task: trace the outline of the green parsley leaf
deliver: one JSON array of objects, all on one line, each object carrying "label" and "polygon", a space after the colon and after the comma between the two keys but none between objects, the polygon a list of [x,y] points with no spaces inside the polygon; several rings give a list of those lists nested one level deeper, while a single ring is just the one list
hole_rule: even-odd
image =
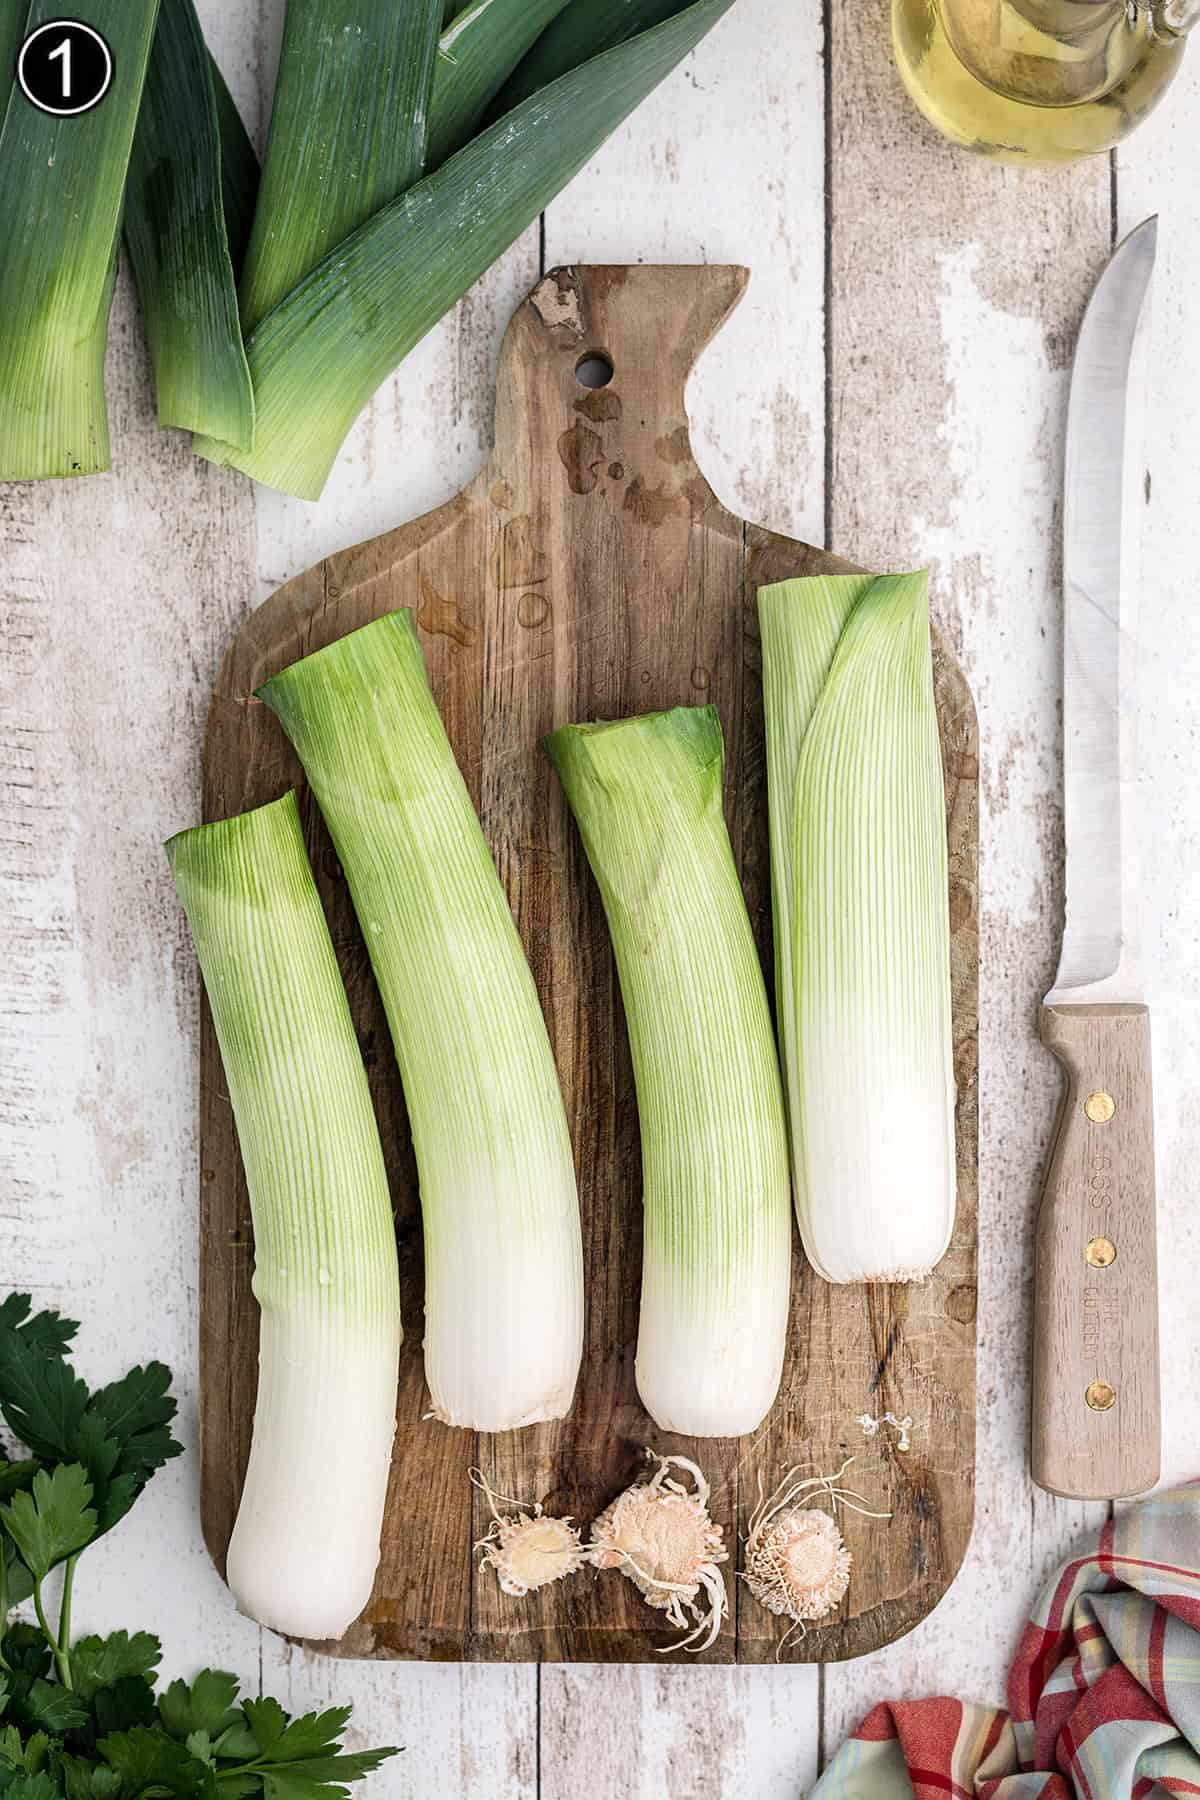
[{"label": "green parsley leaf", "polygon": [[199,1729],[189,1733],[186,1740],[186,1746],[190,1753],[200,1761],[211,1767],[214,1765],[214,1760],[211,1737],[207,1731]]},{"label": "green parsley leaf", "polygon": [[97,1515],[91,1506],[92,1486],[86,1471],[78,1464],[61,1463],[51,1471],[41,1470],[34,1476],[31,1491],[17,1493],[9,1506],[0,1505],[0,1519],[35,1579],[39,1581],[53,1568],[91,1543],[97,1528]]},{"label": "green parsley leaf", "polygon": [[181,1744],[155,1728],[135,1728],[126,1732],[108,1735],[97,1743],[98,1753],[121,1778],[122,1794],[129,1800],[149,1793],[172,1796],[211,1796],[216,1793],[212,1772]]},{"label": "green parsley leaf", "polygon": [[157,1712],[153,1688],[143,1676],[126,1675],[120,1677],[110,1686],[97,1690],[91,1702],[95,1718],[95,1728],[91,1740],[114,1733],[126,1731],[136,1726],[156,1726]]},{"label": "green parsley leaf", "polygon": [[247,1800],[262,1793],[262,1777],[256,1772],[234,1767],[217,1771],[217,1788],[218,1800]]},{"label": "green parsley leaf", "polygon": [[286,1729],[288,1718],[278,1701],[269,1696],[259,1699],[247,1699],[243,1705],[244,1714],[254,1736],[259,1754],[269,1756]]},{"label": "green parsley leaf", "polygon": [[53,1656],[40,1629],[35,1625],[17,1621],[9,1626],[0,1644],[10,1675],[10,1687],[15,1693],[16,1684],[12,1677],[18,1674],[25,1674],[31,1678],[49,1673]]},{"label": "green parsley leaf", "polygon": [[398,1751],[394,1746],[377,1750],[275,1763],[262,1770],[265,1800],[319,1800],[348,1800],[348,1790],[343,1784],[363,1779]]},{"label": "green parsley leaf", "polygon": [[83,1757],[75,1756],[59,1750],[54,1753],[54,1766],[67,1800],[115,1800],[120,1788],[120,1779],[106,1763],[97,1764]]},{"label": "green parsley leaf", "polygon": [[25,1771],[31,1774],[37,1773],[45,1766],[47,1755],[51,1747],[51,1741],[45,1732],[36,1729],[25,1742],[21,1758]]},{"label": "green parsley leaf", "polygon": [[[19,1703],[19,1714],[22,1723],[44,1731],[54,1738],[61,1738],[69,1731],[85,1724],[88,1718],[88,1710],[85,1704],[67,1689],[39,1677],[33,1681],[28,1693]],[[17,1713],[18,1705],[14,1702],[12,1710]]]},{"label": "green parsley leaf", "polygon": [[156,1672],[161,1658],[161,1644],[157,1637],[145,1631],[130,1635],[122,1629],[105,1637],[89,1636],[78,1639],[71,1648],[71,1669],[74,1689],[84,1700],[90,1700],[99,1689],[109,1687],[122,1676],[152,1677]]},{"label": "green parsley leaf", "polygon": [[95,1536],[103,1535],[124,1517],[152,1474],[182,1450],[168,1429],[177,1405],[169,1393],[170,1371],[157,1361],[130,1371],[126,1376],[93,1394],[62,1357],[71,1333],[57,1315],[41,1314],[24,1324],[29,1308],[28,1296],[14,1296],[0,1305],[0,1413],[41,1461],[82,1463],[91,1478],[97,1522]]},{"label": "green parsley leaf", "polygon": [[147,1478],[182,1451],[182,1446],[173,1439],[168,1428],[178,1408],[170,1393],[171,1371],[162,1363],[152,1362],[144,1367],[135,1367],[123,1379],[96,1392],[87,1408],[90,1416],[101,1420],[106,1436],[120,1446],[118,1473],[132,1473]]},{"label": "green parsley leaf", "polygon": [[[266,1800],[338,1800],[347,1793],[343,1784],[364,1778],[397,1750],[391,1747],[361,1753],[338,1754],[351,1708],[339,1707],[289,1720],[277,1701],[269,1698],[245,1701],[244,1710],[258,1747],[254,1760],[260,1771]],[[220,1785],[225,1793],[225,1778],[220,1776]]]},{"label": "green parsley leaf", "polygon": [[16,1727],[10,1724],[0,1729],[0,1760],[14,1767],[24,1767],[24,1750],[20,1734]]},{"label": "green parsley leaf", "polygon": [[289,1721],[276,1700],[246,1701],[245,1710],[259,1743],[261,1753],[273,1762],[287,1762],[326,1754],[340,1748],[341,1739],[351,1714],[350,1707],[332,1708],[320,1713],[310,1713]]},{"label": "green parsley leaf", "polygon": [[217,1757],[244,1762],[255,1760],[259,1752],[258,1742],[240,1710],[236,1716],[236,1722],[232,1724],[219,1736],[214,1744],[214,1753]]},{"label": "green parsley leaf", "polygon": [[11,1294],[0,1305],[0,1329],[20,1329],[27,1344],[52,1355],[63,1355],[79,1329],[77,1322],[64,1318],[53,1310],[43,1311],[30,1318],[32,1306],[31,1296],[27,1294]]},{"label": "green parsley leaf", "polygon": [[0,1529],[0,1556],[3,1560],[2,1578],[3,1604],[0,1608],[0,1626],[5,1614],[31,1596],[34,1590],[34,1580],[8,1535]]},{"label": "green parsley leaf", "polygon": [[28,1491],[39,1466],[35,1458],[17,1462],[0,1462],[0,1501],[9,1501],[18,1491]]},{"label": "green parsley leaf", "polygon": [[0,1410],[11,1428],[37,1457],[45,1461],[74,1460],[73,1444],[89,1398],[89,1390],[60,1354],[52,1352],[0,1318]]},{"label": "green parsley leaf", "polygon": [[6,1800],[63,1800],[62,1791],[50,1775],[44,1772],[34,1774],[18,1773],[10,1780],[0,1786]]},{"label": "green parsley leaf", "polygon": [[185,1741],[192,1732],[204,1731],[214,1740],[240,1721],[241,1716],[235,1705],[239,1689],[238,1678],[224,1671],[207,1669],[203,1671],[190,1686],[182,1680],[175,1680],[159,1698],[158,1709],[165,1729],[177,1740]]}]

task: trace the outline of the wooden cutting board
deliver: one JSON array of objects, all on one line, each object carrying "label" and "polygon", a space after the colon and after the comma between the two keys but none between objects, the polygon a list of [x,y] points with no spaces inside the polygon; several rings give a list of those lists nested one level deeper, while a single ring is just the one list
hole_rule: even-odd
[{"label": "wooden cutting board", "polygon": [[[791,1345],[776,1409],[754,1440],[691,1442],[658,1432],[637,1402],[634,1377],[641,1239],[638,1116],[619,995],[602,908],[540,739],[562,723],[712,701],[725,727],[727,816],[768,975],[771,944],[757,587],[780,578],[850,567],[829,554],[745,523],[721,507],[693,459],[683,396],[691,366],[745,290],[747,271],[731,267],[587,267],[549,274],[514,316],[501,358],[494,455],[468,489],[431,514],[328,560],[281,588],[242,628],[219,675],[205,747],[204,818],[222,818],[300,787],[308,843],[336,943],[380,1120],[396,1212],[405,1327],[396,1440],[379,1573],[370,1605],[336,1652],[385,1659],[648,1661],[672,1636],[620,1573],[584,1574],[521,1602],[504,1596],[472,1550],[489,1520],[467,1472],[478,1464],[496,1489],[588,1523],[641,1470],[643,1446],[695,1456],[713,1482],[712,1510],[735,1551],[759,1492],[794,1462],[827,1473],[853,1454],[852,1482],[891,1522],[843,1517],[854,1564],[849,1594],[835,1619],[788,1647],[791,1659],[836,1660],[873,1651],[914,1626],[947,1590],[966,1549],[973,1512],[977,1176],[978,754],[972,697],[946,642],[934,650],[948,788],[960,1195],[953,1246],[926,1286],[830,1288],[811,1273],[796,1245]],[[345,883],[289,742],[253,690],[283,666],[399,606],[416,609],[433,687],[531,958],[556,1052],[579,1169],[588,1301],[585,1359],[574,1409],[567,1421],[491,1438],[451,1430],[424,1416],[421,1228],[414,1166],[397,1069]],[[201,1414],[205,1540],[222,1569],[247,1459],[256,1387],[257,1332],[250,1209],[215,1038],[205,1011],[201,1071]],[[771,1660],[784,1627],[752,1601],[729,1563],[730,1617],[710,1660]],[[608,386],[583,386],[576,370],[598,352],[613,364]],[[888,1425],[869,1438],[859,1420],[890,1413],[909,1423],[907,1450]]]}]

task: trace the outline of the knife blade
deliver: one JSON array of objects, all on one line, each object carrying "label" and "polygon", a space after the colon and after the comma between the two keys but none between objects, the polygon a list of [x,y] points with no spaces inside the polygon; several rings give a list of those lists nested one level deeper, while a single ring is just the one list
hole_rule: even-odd
[{"label": "knife blade", "polygon": [[1041,1038],[1064,1066],[1066,1086],[1037,1226],[1032,1435],[1033,1479],[1053,1493],[1079,1498],[1111,1498],[1142,1492],[1158,1480],[1160,1451],[1156,1246],[1150,1024],[1142,988],[1136,826],[1137,585],[1134,569],[1131,495],[1138,385],[1157,245],[1157,221],[1152,217],[1121,242],[1101,276],[1084,317],[1073,366],[1067,428],[1063,553],[1064,616],[1063,681],[1066,918],[1059,969],[1041,1012]]}]

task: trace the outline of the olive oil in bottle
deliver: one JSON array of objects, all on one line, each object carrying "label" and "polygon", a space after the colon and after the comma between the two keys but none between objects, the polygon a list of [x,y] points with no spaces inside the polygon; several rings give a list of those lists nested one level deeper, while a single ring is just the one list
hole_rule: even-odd
[{"label": "olive oil in bottle", "polygon": [[1149,112],[1173,78],[1184,51],[1184,34],[1200,13],[1200,0],[893,0],[893,35],[898,66],[908,91],[923,114],[950,140],[1007,162],[1060,163],[1110,149]]}]

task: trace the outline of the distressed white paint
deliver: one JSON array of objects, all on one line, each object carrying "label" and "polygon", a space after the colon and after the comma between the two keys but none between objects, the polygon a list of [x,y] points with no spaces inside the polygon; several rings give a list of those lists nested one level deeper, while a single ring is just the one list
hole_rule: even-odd
[{"label": "distressed white paint", "polygon": [[[83,483],[0,489],[0,1262],[5,1281],[69,1303],[86,1321],[81,1356],[98,1377],[155,1354],[175,1366],[189,1456],[159,1478],[134,1518],[83,1566],[80,1626],[158,1625],[172,1672],[219,1661],[295,1705],[354,1700],[356,1740],[410,1746],[371,1786],[380,1798],[451,1793],[469,1800],[638,1796],[784,1800],[810,1785],[818,1753],[818,1676],[810,1669],[551,1669],[535,1670],[331,1664],[288,1649],[235,1615],[198,1539],[195,1484],[195,975],[157,843],[195,815],[202,716],[220,652],[263,593],[322,555],[445,499],[475,471],[487,444],[496,343],[510,308],[538,271],[532,232],[388,384],[357,428],[319,508],[258,492],[191,459],[180,439],[153,430],[144,359],[124,285],[115,316],[109,376],[118,472]],[[993,1699],[1032,1588],[1091,1515],[1031,1491],[1025,1473],[1029,1224],[1054,1107],[1057,1075],[1034,1038],[1035,1003],[1053,968],[1058,859],[1055,516],[1069,334],[1103,249],[1107,169],[1044,178],[968,165],[932,144],[910,118],[886,64],[886,0],[843,0],[834,10],[833,526],[836,546],[865,559],[933,562],[942,606],[975,679],[985,737],[984,1161],[978,1526],[965,1570],[938,1612],[899,1646],[824,1677],[827,1749],[875,1698],[949,1688]],[[824,513],[824,121],[819,0],[745,0],[560,199],[546,222],[548,260],[739,260],[754,265],[751,294],[702,363],[690,394],[699,456],[722,497],[748,516],[820,540]],[[1121,227],[1163,209],[1159,370],[1150,404],[1145,717],[1148,978],[1156,1017],[1168,1471],[1189,1475],[1200,1430],[1192,1293],[1199,1238],[1194,1067],[1200,1055],[1200,786],[1194,778],[1200,623],[1192,598],[1200,535],[1194,471],[1200,466],[1200,348],[1191,317],[1200,265],[1200,204],[1194,181],[1200,49],[1170,105],[1120,157]],[[252,118],[270,87],[280,8],[203,0],[201,10],[238,99]]]}]

